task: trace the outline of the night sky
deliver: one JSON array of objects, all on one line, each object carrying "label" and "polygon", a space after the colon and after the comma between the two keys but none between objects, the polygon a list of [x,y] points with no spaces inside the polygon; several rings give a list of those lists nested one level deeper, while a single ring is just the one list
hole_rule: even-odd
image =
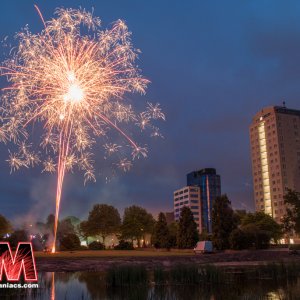
[{"label": "night sky", "polygon": [[[204,1],[200,0],[178,1],[157,0],[147,1],[110,0],[102,1],[37,1],[12,0],[0,2],[0,39],[11,37],[27,23],[32,32],[42,31],[42,24],[33,5],[38,5],[46,20],[52,17],[56,7],[83,7],[89,10],[94,6],[94,15],[101,17],[103,29],[118,19],[125,20],[133,34],[133,45],[142,51],[138,63],[144,75],[151,83],[145,96],[128,96],[135,102],[160,102],[168,120],[160,126],[165,139],[157,140],[147,139],[149,158],[137,160],[129,173],[119,174],[106,183],[104,171],[97,181],[84,186],[82,177],[78,174],[68,175],[65,181],[62,203],[61,216],[73,215],[84,218],[94,203],[112,203],[122,212],[125,207],[134,204],[142,206],[155,214],[161,211],[172,211],[173,191],[186,185],[186,173],[200,168],[214,167],[221,176],[223,194],[227,193],[235,208],[253,210],[251,165],[248,129],[252,116],[265,105],[280,105],[284,99],[288,107],[300,109],[300,1],[253,0],[245,1]],[[8,154],[8,146],[1,144],[0,149],[0,212],[13,220],[23,220],[27,217],[41,220],[54,211],[55,175],[40,174],[40,169],[24,169],[12,175],[6,161]],[[1,61],[5,58],[0,54]]]}]

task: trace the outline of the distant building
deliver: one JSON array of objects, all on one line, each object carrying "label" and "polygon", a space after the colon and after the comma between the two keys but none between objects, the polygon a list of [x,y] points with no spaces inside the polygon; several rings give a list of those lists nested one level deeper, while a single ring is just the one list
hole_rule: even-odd
[{"label": "distant building", "polygon": [[211,216],[213,204],[215,199],[221,195],[221,182],[220,175],[217,174],[215,168],[207,168],[192,172],[187,175],[187,186],[196,186],[200,187],[201,195],[201,200],[202,222],[202,226],[208,233],[212,232]]},{"label": "distant building", "polygon": [[185,206],[190,208],[193,214],[195,222],[197,223],[198,231],[202,233],[202,228],[201,207],[201,198],[200,189],[201,188],[197,187],[186,186],[174,192],[174,217],[175,221],[179,221],[180,217],[181,209]]},{"label": "distant building", "polygon": [[174,192],[174,210],[175,220],[179,219],[181,209],[184,205],[190,207],[193,213],[194,218],[198,225],[198,229],[200,233],[205,229],[209,233],[212,231],[211,218],[212,209],[214,201],[217,197],[221,195],[221,186],[220,175],[217,174],[215,169],[211,168],[207,168],[201,170],[190,172],[192,173],[187,174],[187,186],[181,189]]},{"label": "distant building", "polygon": [[167,223],[168,224],[172,223],[172,221],[173,223],[175,219],[174,218],[174,213],[172,212],[166,212],[165,215]]},{"label": "distant building", "polygon": [[258,112],[254,117],[250,127],[250,135],[253,179],[254,196],[256,211],[262,211],[271,216],[278,222],[280,222],[285,213],[286,209],[283,198],[288,188],[300,192],[300,111],[286,108],[285,105],[281,107],[277,106],[267,107]]}]

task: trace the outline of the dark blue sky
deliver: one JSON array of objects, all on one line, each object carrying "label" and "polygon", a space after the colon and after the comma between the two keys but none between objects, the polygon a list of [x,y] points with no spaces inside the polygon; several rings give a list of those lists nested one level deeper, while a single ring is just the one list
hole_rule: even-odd
[{"label": "dark blue sky", "polygon": [[[252,116],[261,108],[268,105],[280,105],[284,99],[291,108],[300,108],[300,1],[274,1],[276,0],[222,1],[169,1],[163,0],[141,1],[113,0],[99,1],[37,1],[11,0],[1,2],[0,19],[0,39],[11,36],[27,23],[34,33],[42,29],[42,24],[32,4],[37,3],[46,19],[51,18],[56,7],[84,7],[89,10],[94,7],[96,15],[101,18],[103,27],[109,26],[112,22],[120,18],[126,21],[133,34],[133,44],[142,51],[139,63],[144,75],[151,80],[147,95],[137,100],[160,102],[168,120],[161,126],[165,139],[157,141],[149,141],[150,150],[148,159],[138,161],[129,173],[119,176],[107,184],[101,176],[95,184],[89,184],[84,188],[82,178],[76,175],[68,176],[65,180],[61,216],[74,215],[85,217],[93,203],[111,203],[120,209],[133,204],[141,205],[153,212],[172,210],[172,191],[185,185],[185,174],[193,170],[206,167],[215,167],[222,178],[222,192],[227,193],[236,208],[253,209],[251,171],[248,128]],[[27,214],[41,219],[54,210],[55,177],[42,174],[37,170],[23,170],[10,176],[6,162],[7,146],[0,145],[0,213],[12,218],[20,215]]]}]

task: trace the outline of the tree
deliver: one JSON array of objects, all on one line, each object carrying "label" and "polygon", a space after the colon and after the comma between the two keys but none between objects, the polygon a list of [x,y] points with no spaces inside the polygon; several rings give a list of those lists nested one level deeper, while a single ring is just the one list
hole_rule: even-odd
[{"label": "tree", "polygon": [[69,235],[65,235],[60,241],[60,250],[76,250],[80,249],[80,241],[77,235],[75,234],[67,234]]},{"label": "tree", "polygon": [[293,234],[293,231],[298,234],[300,234],[300,193],[289,189],[287,193],[284,197],[284,201],[287,207],[285,216],[283,218],[283,228],[288,237]]},{"label": "tree", "polygon": [[170,247],[170,234],[166,219],[165,214],[161,212],[158,217],[158,220],[155,225],[152,237],[152,242],[154,246],[154,247],[159,249],[161,248],[165,248],[169,249]]},{"label": "tree", "polygon": [[88,239],[90,230],[89,229],[89,225],[88,221],[85,220],[81,222],[78,226],[78,232],[80,236],[86,240],[88,246]]},{"label": "tree", "polygon": [[242,220],[247,214],[246,210],[234,210],[234,217],[237,225],[240,225],[242,221]]},{"label": "tree", "polygon": [[212,214],[212,240],[213,244],[216,249],[221,250],[228,249],[230,245],[229,241],[229,237],[231,233],[237,226],[236,222],[236,218],[233,213],[233,211],[231,207],[231,203],[226,194],[216,198],[213,205]]},{"label": "tree", "polygon": [[[271,238],[272,239],[276,242],[282,237],[282,232],[281,227],[272,217],[268,215],[263,212],[258,212],[254,213],[249,213],[242,219],[241,224],[241,228],[246,228],[244,227],[248,225],[252,225],[256,226],[257,231],[261,231],[261,233],[258,232],[254,235],[258,236],[261,235],[262,237],[268,235],[269,237],[269,242]],[[251,230],[254,230],[254,226],[253,229]]]},{"label": "tree", "polygon": [[211,234],[207,232],[206,228],[205,227],[199,235],[199,241],[211,241],[212,237],[212,235]]},{"label": "tree", "polygon": [[131,239],[131,241],[137,240],[138,244],[139,248],[141,239],[145,239],[145,234],[152,233],[155,221],[152,215],[145,210],[145,209],[138,206],[133,205],[125,209],[124,213],[123,222],[121,229],[121,239]]},{"label": "tree", "polygon": [[198,241],[199,239],[197,227],[196,221],[195,223],[192,212],[189,207],[183,207],[181,211],[178,228],[177,239],[177,244],[179,248],[184,249],[189,249],[194,247]]},{"label": "tree", "polygon": [[79,218],[74,216],[69,216],[64,219],[66,220],[70,220],[70,221],[74,227],[78,226],[80,223],[81,222]]},{"label": "tree", "polygon": [[272,217],[268,215],[263,212],[258,212],[254,213],[248,213],[242,220],[241,227],[243,228],[247,225],[251,224],[254,225],[260,230],[264,231],[269,232],[270,238],[274,240],[276,243],[282,236],[282,232],[281,227]]},{"label": "tree", "polygon": [[269,247],[270,239],[271,241],[271,236],[270,232],[263,230],[261,230],[254,222],[253,224],[249,224],[241,227],[246,236],[249,243],[249,248],[254,246],[257,249],[265,249]]},{"label": "tree", "polygon": [[105,244],[105,239],[108,235],[113,234],[119,231],[121,223],[121,219],[119,213],[117,209],[110,205],[104,204],[96,204],[89,213],[86,229],[88,230],[87,234],[91,236],[101,236],[104,244]]},{"label": "tree", "polygon": [[178,228],[178,224],[177,222],[173,222],[168,225],[168,226],[170,237],[170,241],[169,239],[170,244],[170,248],[174,248],[177,247],[177,236]]},{"label": "tree", "polygon": [[69,220],[73,226],[75,233],[79,235],[79,226],[81,222],[82,221],[78,218],[74,216],[69,216],[64,219],[65,220]]},{"label": "tree", "polygon": [[118,245],[114,246],[114,250],[134,250],[133,244],[130,242],[124,240],[120,240]]},{"label": "tree", "polygon": [[71,224],[71,220],[66,218],[66,219],[61,220],[58,225],[57,235],[57,239],[60,240],[65,236],[68,235],[72,234],[76,234],[75,229],[72,223]]},{"label": "tree", "polygon": [[88,246],[88,249],[91,250],[105,250],[105,245],[103,243],[96,241],[91,242]]},{"label": "tree", "polygon": [[12,231],[12,227],[9,221],[2,215],[0,215],[0,239],[2,239],[3,238],[5,234],[13,232]]},{"label": "tree", "polygon": [[229,237],[230,247],[231,249],[238,250],[247,249],[251,247],[253,243],[253,241],[252,236],[249,236],[248,232],[240,229],[239,228],[235,228],[231,233]]}]

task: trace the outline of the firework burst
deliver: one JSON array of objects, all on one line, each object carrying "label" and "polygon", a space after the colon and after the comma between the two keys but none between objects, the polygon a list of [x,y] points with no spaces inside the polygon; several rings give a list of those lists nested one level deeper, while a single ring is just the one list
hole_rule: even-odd
[{"label": "firework burst", "polygon": [[[92,14],[82,9],[57,9],[52,20],[45,22],[37,7],[45,29],[39,34],[32,34],[27,27],[17,34],[18,46],[12,50],[11,56],[0,68],[2,76],[6,76],[10,85],[2,90],[0,142],[12,142],[17,145],[17,150],[9,153],[8,161],[12,170],[17,170],[21,167],[29,168],[41,163],[43,167],[42,172],[57,172],[56,206],[53,251],[54,253],[61,195],[65,173],[77,167],[83,173],[84,181],[91,180],[95,181],[94,161],[98,155],[94,155],[98,141],[102,137],[105,156],[109,156],[120,151],[123,146],[109,141],[112,130],[118,133],[130,145],[131,159],[121,157],[115,165],[125,171],[129,170],[134,159],[147,156],[147,149],[143,146],[139,145],[122,128],[130,123],[137,125],[141,130],[152,129],[152,136],[160,136],[158,128],[150,124],[152,119],[166,119],[158,104],[148,104],[146,112],[136,113],[131,105],[124,100],[124,95],[128,93],[136,93],[144,94],[148,81],[140,75],[140,71],[135,64],[139,51],[133,48],[126,24],[120,20],[114,23],[110,29],[100,31],[100,20]],[[33,140],[33,129],[39,128],[40,123],[41,137],[38,129]]]}]

